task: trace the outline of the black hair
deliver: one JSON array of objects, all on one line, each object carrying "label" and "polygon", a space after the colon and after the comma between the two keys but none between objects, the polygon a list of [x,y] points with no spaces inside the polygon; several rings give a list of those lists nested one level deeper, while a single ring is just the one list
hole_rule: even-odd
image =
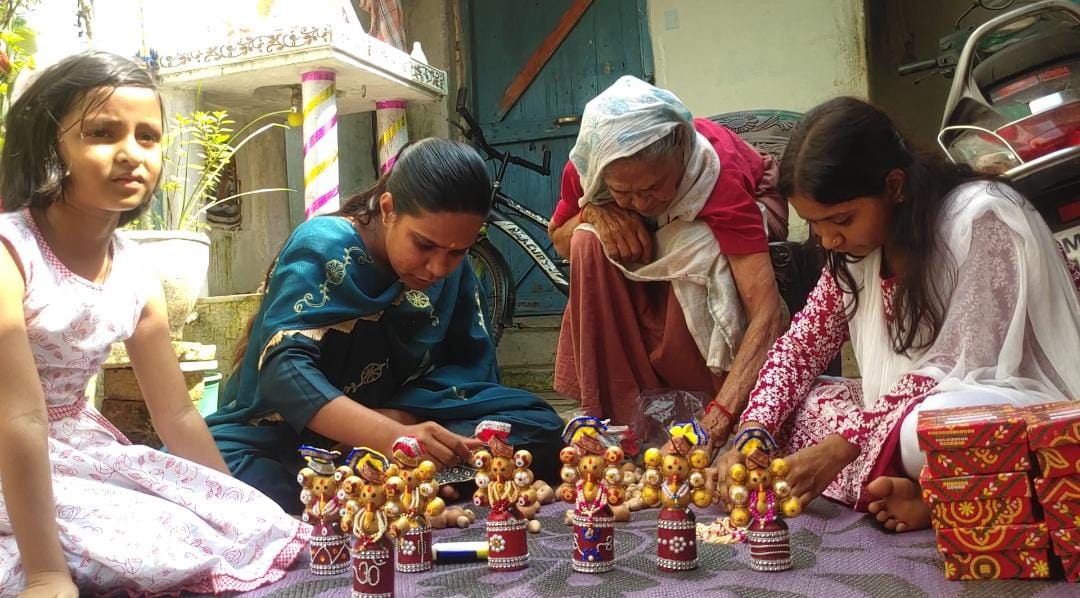
[{"label": "black hair", "polygon": [[[67,174],[67,165],[63,163],[59,149],[61,121],[93,90],[105,88],[108,92],[94,104],[86,106],[84,115],[106,100],[117,87],[140,87],[159,91],[152,74],[135,61],[115,54],[92,50],[68,57],[41,72],[11,106],[6,118],[6,138],[0,157],[0,194],[4,211],[14,211],[28,206],[43,208],[63,198],[63,184]],[[156,189],[152,189],[139,207],[122,213],[118,224],[122,226],[139,217],[149,204]]]},{"label": "black hair", "polygon": [[[339,210],[329,215],[349,217],[363,224],[368,224],[377,211],[378,198],[385,192],[392,193],[395,214],[417,216],[422,212],[435,213],[466,213],[487,216],[491,206],[491,184],[485,164],[476,151],[469,144],[438,138],[427,138],[405,145],[398,153],[388,169],[371,188],[348,198]],[[238,368],[242,363],[255,321],[253,316],[248,321],[243,339],[233,356],[233,369]],[[276,258],[269,266],[264,279],[264,288],[277,263]]]},{"label": "black hair", "polygon": [[399,152],[390,169],[381,176],[373,187],[349,197],[335,215],[351,217],[366,224],[375,212],[378,199],[385,191],[393,196],[395,214],[415,216],[423,212],[437,213],[444,212],[487,215],[491,206],[491,183],[485,164],[476,151],[469,144],[438,138],[427,138],[407,145]]},{"label": "black hair", "polygon": [[[947,290],[936,286],[935,276],[955,276],[955,266],[947,262],[936,231],[943,199],[953,188],[966,181],[988,177],[979,175],[966,166],[950,163],[943,154],[914,151],[885,113],[864,101],[849,97],[838,97],[815,107],[803,117],[793,132],[780,166],[778,190],[784,197],[798,195],[829,206],[866,196],[882,197],[886,192],[886,176],[896,168],[904,172],[903,201],[896,204],[889,242],[903,253],[907,264],[894,294],[893,317],[889,324],[892,346],[897,353],[906,354],[912,349],[925,349],[933,343],[940,331],[944,316]],[[843,292],[854,296],[847,317],[852,317],[858,308],[858,288],[847,265],[860,259],[846,254],[826,250],[826,266]]]}]

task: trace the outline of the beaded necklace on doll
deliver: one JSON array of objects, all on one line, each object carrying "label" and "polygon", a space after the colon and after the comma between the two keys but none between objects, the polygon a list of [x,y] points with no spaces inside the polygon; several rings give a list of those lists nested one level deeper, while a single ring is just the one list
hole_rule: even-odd
[{"label": "beaded necklace on doll", "polygon": [[747,428],[735,438],[735,447],[746,457],[746,464],[736,463],[729,469],[728,476],[733,483],[729,488],[729,495],[735,506],[731,513],[731,523],[737,527],[745,527],[752,523],[766,524],[778,520],[777,503],[780,498],[780,509],[785,517],[794,517],[801,513],[801,505],[796,497],[790,496],[790,485],[785,479],[789,469],[784,459],[771,457],[777,448],[774,440],[766,430],[759,428]]},{"label": "beaded necklace on doll", "polygon": [[436,466],[428,457],[427,449],[420,440],[411,436],[402,436],[395,440],[392,449],[397,475],[388,476],[386,481],[387,501],[384,510],[391,516],[398,517],[394,525],[395,533],[404,533],[416,527],[429,525],[428,516],[440,516],[445,511],[445,502],[437,495],[440,485],[435,479]]},{"label": "beaded necklace on doll", "polygon": [[[562,437],[568,445],[559,453],[563,465],[561,476],[564,483],[560,487],[559,493],[562,500],[575,504],[575,512],[584,518],[584,537],[591,540],[595,533],[595,518],[610,515],[610,507],[620,505],[624,496],[621,488],[608,483],[609,474],[618,473],[616,468],[625,456],[619,446],[606,446],[601,435],[606,429],[603,422],[593,417],[581,416],[569,422]],[[618,475],[611,475],[612,479],[618,480]]]},{"label": "beaded necklace on doll", "polygon": [[[475,437],[484,443],[485,447],[474,451],[471,458],[473,467],[478,470],[475,477],[477,490],[474,494],[474,503],[480,506],[489,505],[494,513],[508,513],[516,517],[520,515],[517,511],[516,506],[520,499],[531,504],[536,499],[523,498],[532,478],[532,473],[528,468],[532,461],[532,454],[525,450],[515,451],[509,441],[511,425],[505,422],[486,420],[477,425]],[[522,472],[521,485],[514,473]]]},{"label": "beaded necklace on doll", "polygon": [[489,502],[493,510],[500,511],[507,511],[517,500],[519,492],[515,485],[510,481],[496,479],[489,483],[487,490],[488,494]]},{"label": "beaded necklace on doll", "polygon": [[341,524],[342,530],[356,537],[355,550],[362,550],[379,541],[386,535],[389,527],[388,517],[383,509],[387,499],[386,484],[388,475],[398,475],[397,465],[391,465],[384,455],[366,447],[359,447],[352,450],[345,461],[354,473],[343,480],[338,497],[344,504]]},{"label": "beaded necklace on doll", "polygon": [[[644,480],[643,496],[648,495],[647,506],[662,506],[666,507],[687,505],[691,502],[700,508],[705,508],[713,504],[712,495],[705,486],[705,469],[710,461],[707,449],[708,435],[695,421],[673,425],[668,431],[671,448],[666,454],[657,448],[649,448],[644,455],[645,464],[648,468]],[[685,500],[687,495],[692,493],[691,500]]]},{"label": "beaded necklace on doll", "polygon": [[665,497],[672,501],[675,501],[682,498],[689,493],[690,488],[689,483],[685,481],[681,482],[675,477],[669,479],[668,483],[663,485],[662,490]]}]

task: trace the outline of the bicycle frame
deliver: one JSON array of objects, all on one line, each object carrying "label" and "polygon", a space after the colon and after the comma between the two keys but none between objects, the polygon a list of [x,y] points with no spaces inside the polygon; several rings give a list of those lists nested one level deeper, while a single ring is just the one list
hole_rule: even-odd
[{"label": "bicycle frame", "polygon": [[498,161],[497,174],[492,184],[492,207],[488,221],[511,239],[533,260],[556,289],[564,295],[568,295],[569,283],[559,266],[569,264],[566,260],[554,261],[529,232],[511,219],[515,216],[531,222],[545,231],[548,229],[549,221],[539,214],[502,193],[501,186],[509,161],[509,154],[504,154],[502,160]]},{"label": "bicycle frame", "polygon": [[569,289],[569,283],[559,266],[567,264],[566,260],[561,260],[557,262],[551,258],[530,233],[511,219],[511,214],[527,219],[547,231],[548,220],[506,196],[501,193],[497,192],[493,207],[488,222],[500,230],[515,242],[537,265],[554,286],[563,294],[567,296]]}]

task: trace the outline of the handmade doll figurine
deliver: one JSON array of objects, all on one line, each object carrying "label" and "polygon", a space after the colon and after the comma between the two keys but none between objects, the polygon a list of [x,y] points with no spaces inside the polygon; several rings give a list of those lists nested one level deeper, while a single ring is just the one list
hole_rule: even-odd
[{"label": "handmade doll figurine", "polygon": [[436,466],[427,457],[426,449],[420,440],[411,436],[404,436],[397,439],[392,446],[392,453],[397,469],[397,475],[388,477],[386,484],[387,501],[384,509],[393,520],[391,530],[397,550],[396,569],[400,572],[421,572],[430,570],[433,565],[431,543],[431,517],[439,517],[445,510],[445,502],[438,496],[439,484],[435,479]]},{"label": "handmade doll figurine", "polygon": [[335,461],[342,455],[338,452],[304,445],[299,449],[307,464],[299,473],[297,479],[302,488],[299,498],[304,505],[302,520],[312,525],[312,531],[309,547],[311,572],[316,575],[334,575],[346,572],[350,566],[347,537],[340,530],[340,516],[341,506],[337,498],[339,486],[337,471],[341,470],[347,476],[348,467],[335,467]]},{"label": "handmade doll figurine", "polygon": [[641,497],[644,506],[650,508],[661,506],[661,498],[660,489],[662,481],[660,470],[663,460],[663,455],[659,448],[652,447],[646,450],[643,456],[645,468],[642,477]]},{"label": "handmade doll figurine", "polygon": [[507,442],[511,429],[510,423],[486,420],[477,425],[475,435],[486,447],[472,452],[472,465],[478,470],[475,479],[477,489],[474,495],[474,503],[478,506],[490,506],[491,510],[486,521],[486,531],[488,543],[488,567],[494,571],[514,571],[528,567],[527,518],[522,513],[522,507],[531,508],[536,501],[536,494],[532,487],[533,475],[529,467],[533,461],[529,451],[521,450],[516,452]]},{"label": "handmade doll figurine", "polygon": [[622,486],[609,484],[609,469],[617,469],[625,454],[618,446],[604,446],[603,437],[606,427],[599,419],[591,416],[580,416],[570,421],[564,430],[563,439],[568,445],[560,452],[562,484],[557,492],[560,498],[575,505],[573,520],[574,524],[572,566],[575,571],[587,573],[599,573],[609,571],[614,567],[614,523],[611,506],[621,504],[625,496]]},{"label": "handmade doll figurine", "polygon": [[745,456],[746,464],[737,463],[729,469],[729,497],[734,505],[730,518],[733,525],[746,528],[746,538],[751,550],[751,568],[758,571],[783,571],[791,568],[790,539],[787,525],[779,516],[781,511],[785,517],[794,517],[801,513],[801,506],[797,498],[790,495],[790,486],[786,479],[788,467],[783,459],[774,457],[776,446],[768,432],[760,428],[748,428],[736,437],[735,446]]},{"label": "handmade doll figurine", "polygon": [[345,461],[353,472],[342,480],[339,498],[344,504],[341,515],[341,529],[355,538],[351,548],[353,572],[353,598],[389,597],[394,593],[394,560],[393,545],[389,537],[389,519],[384,509],[387,499],[386,484],[388,477],[398,475],[397,465],[391,465],[383,454],[366,447],[359,447],[352,450]]},{"label": "handmade doll figurine", "polygon": [[709,507],[712,502],[712,496],[705,486],[705,469],[709,463],[709,454],[705,447],[708,441],[705,431],[695,422],[674,425],[669,431],[672,449],[661,458],[659,493],[662,509],[658,518],[658,565],[661,571],[685,571],[697,568],[696,517],[688,507],[692,503],[700,508]]}]

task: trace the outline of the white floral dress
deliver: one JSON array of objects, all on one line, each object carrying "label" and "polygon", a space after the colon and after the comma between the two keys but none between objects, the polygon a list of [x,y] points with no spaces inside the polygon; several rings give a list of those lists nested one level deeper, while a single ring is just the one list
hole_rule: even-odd
[{"label": "white floral dress", "polygon": [[[0,214],[0,237],[13,251],[27,281],[23,304],[30,343],[47,405],[49,421],[49,452],[60,539],[72,574],[83,593],[114,592],[140,594],[191,592],[206,593],[250,590],[280,579],[305,545],[308,528],[283,512],[277,505],[252,488],[214,470],[142,445],[133,445],[83,398],[86,385],[108,354],[110,344],[130,337],[146,300],[146,276],[136,257],[119,236],[113,239],[113,268],[106,281],[99,286],[72,273],[51,253],[28,211]],[[4,500],[0,493],[0,596],[17,595],[23,588],[26,580]],[[0,488],[20,481],[0,479]]]}]

